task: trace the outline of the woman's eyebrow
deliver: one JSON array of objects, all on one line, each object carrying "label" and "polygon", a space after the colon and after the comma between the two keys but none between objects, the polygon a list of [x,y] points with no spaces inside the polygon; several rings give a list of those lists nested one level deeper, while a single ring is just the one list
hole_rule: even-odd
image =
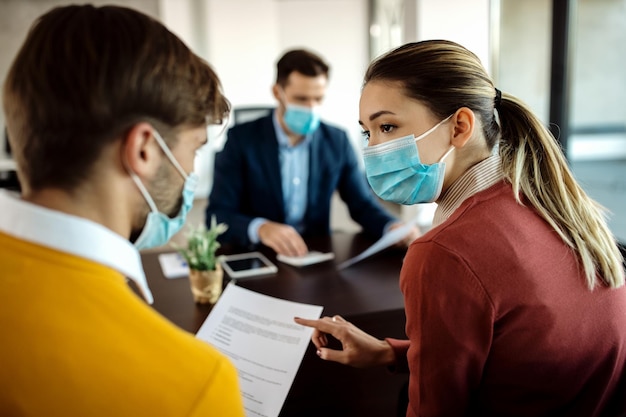
[{"label": "woman's eyebrow", "polygon": [[[394,115],[396,114],[392,112],[387,110],[382,110],[372,114],[369,116],[369,120],[370,122],[383,115],[388,114]],[[362,125],[364,124],[359,120],[359,124]]]}]

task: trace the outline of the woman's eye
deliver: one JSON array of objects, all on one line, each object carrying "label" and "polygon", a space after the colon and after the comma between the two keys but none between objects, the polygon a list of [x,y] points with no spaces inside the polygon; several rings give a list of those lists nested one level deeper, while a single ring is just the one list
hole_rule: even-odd
[{"label": "woman's eye", "polygon": [[370,136],[370,132],[368,131],[362,131],[361,134],[364,139],[364,140],[369,141]]},{"label": "woman's eye", "polygon": [[394,125],[388,124],[384,124],[380,126],[381,132],[385,133],[389,133],[392,132],[395,127]]}]

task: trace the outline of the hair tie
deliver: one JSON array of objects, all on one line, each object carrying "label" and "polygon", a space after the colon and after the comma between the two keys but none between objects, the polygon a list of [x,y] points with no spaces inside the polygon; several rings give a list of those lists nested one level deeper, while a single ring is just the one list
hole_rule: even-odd
[{"label": "hair tie", "polygon": [[497,88],[495,88],[496,95],[494,101],[494,106],[497,110],[500,107],[501,103],[502,94],[500,90]]}]

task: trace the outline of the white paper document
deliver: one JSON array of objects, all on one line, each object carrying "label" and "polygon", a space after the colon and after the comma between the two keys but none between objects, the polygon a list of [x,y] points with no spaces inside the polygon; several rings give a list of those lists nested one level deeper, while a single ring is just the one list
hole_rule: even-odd
[{"label": "white paper document", "polygon": [[320,317],[323,307],[293,302],[259,294],[230,283],[197,333],[196,337],[208,342],[228,356],[237,369],[247,417],[277,417],[287,396],[310,340],[312,329],[293,323],[293,316],[315,319]]},{"label": "white paper document", "polygon": [[318,263],[323,262],[334,259],[335,255],[331,252],[324,253],[317,251],[309,251],[306,255],[302,256],[294,256],[296,257],[286,256],[281,254],[277,254],[277,260],[290,265],[298,267],[302,267],[312,265]]},{"label": "white paper document", "polygon": [[187,263],[183,256],[176,252],[174,253],[166,253],[158,255],[158,259],[163,273],[166,278],[178,278],[185,277],[189,276],[190,271]]},{"label": "white paper document", "polygon": [[400,241],[406,236],[417,221],[417,217],[401,226],[386,233],[377,241],[374,244],[358,255],[343,262],[337,266],[337,270],[342,270],[386,248]]}]

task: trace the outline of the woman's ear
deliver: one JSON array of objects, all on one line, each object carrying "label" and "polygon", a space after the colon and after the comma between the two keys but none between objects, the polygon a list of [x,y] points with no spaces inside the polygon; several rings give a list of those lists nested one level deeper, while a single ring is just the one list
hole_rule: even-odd
[{"label": "woman's ear", "polygon": [[475,116],[473,111],[467,107],[463,107],[458,109],[452,117],[453,127],[453,133],[451,141],[451,144],[457,148],[462,148],[468,141],[472,137],[475,125]]},{"label": "woman's ear", "polygon": [[121,149],[122,155],[122,161],[125,167],[141,178],[150,178],[154,176],[158,169],[161,163],[161,151],[159,146],[154,137],[152,125],[143,122],[135,125],[128,131],[123,140]]}]

